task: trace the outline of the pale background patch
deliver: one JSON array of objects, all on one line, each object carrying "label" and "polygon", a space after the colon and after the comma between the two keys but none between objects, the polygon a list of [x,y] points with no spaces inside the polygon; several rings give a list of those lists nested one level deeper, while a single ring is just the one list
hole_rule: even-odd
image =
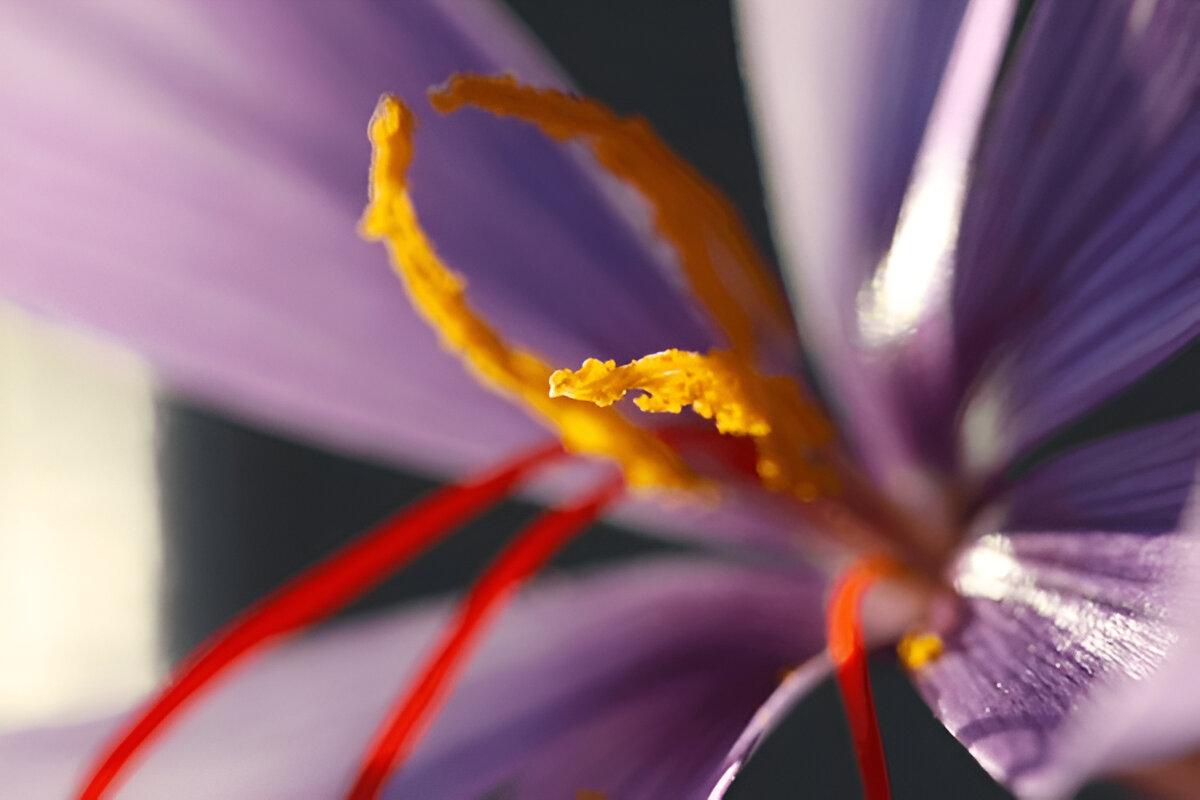
[{"label": "pale background patch", "polygon": [[157,599],[161,556],[155,472],[152,387],[148,372],[138,360],[119,349],[33,319],[9,307],[0,307],[0,729],[86,715],[124,703],[150,688],[159,672]]}]

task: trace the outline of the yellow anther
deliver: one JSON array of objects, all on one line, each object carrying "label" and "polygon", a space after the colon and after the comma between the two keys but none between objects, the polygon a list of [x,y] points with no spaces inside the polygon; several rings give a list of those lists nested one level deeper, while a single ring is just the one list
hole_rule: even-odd
[{"label": "yellow anther", "polygon": [[832,433],[821,417],[807,413],[812,407],[792,381],[784,377],[763,377],[727,351],[711,351],[706,354],[672,349],[643,357],[620,367],[613,361],[586,360],[579,370],[559,370],[550,376],[551,396],[564,396],[606,407],[635,389],[646,393],[633,401],[642,411],[676,413],[689,406],[702,417],[713,419],[720,433],[753,437],[758,451],[757,471],[766,486],[807,499],[837,490],[831,471],[812,462],[812,456],[831,440]]},{"label": "yellow anther", "polygon": [[603,408],[622,398],[628,391],[637,389],[647,392],[633,401],[642,411],[677,413],[689,405],[701,416],[713,420],[721,433],[737,435],[765,436],[771,431],[768,421],[753,408],[736,371],[727,366],[727,357],[716,351],[707,354],[672,349],[644,357],[619,367],[612,361],[587,360],[578,371],[560,369],[550,376],[551,397],[564,396],[591,402]]},{"label": "yellow anther", "polygon": [[657,229],[675,248],[690,288],[728,339],[732,350],[742,357],[752,357],[761,338],[790,339],[794,330],[781,287],[765,268],[761,256],[730,202],[692,167],[662,142],[643,118],[620,118],[598,102],[557,91],[523,86],[510,76],[455,75],[444,87],[430,93],[434,107],[445,114],[469,104],[501,116],[514,116],[537,125],[546,135],[557,140],[578,139],[589,147],[600,165],[638,190],[652,204]]},{"label": "yellow anther", "polygon": [[489,323],[473,310],[465,297],[465,281],[441,262],[418,221],[406,187],[406,171],[412,156],[412,136],[416,119],[402,101],[387,95],[379,103],[368,132],[374,149],[370,177],[370,200],[361,223],[363,236],[386,243],[394,269],[402,278],[415,308],[439,333],[444,347],[460,356],[486,385],[523,403],[541,419],[556,428],[565,446],[572,451],[606,457],[620,463],[630,485],[672,488],[694,487],[698,480],[667,446],[650,433],[634,426],[613,409],[602,409],[593,405],[550,399],[547,390],[552,369],[532,353],[510,346]]},{"label": "yellow anther", "polygon": [[913,632],[905,635],[897,645],[897,653],[902,663],[910,670],[916,670],[940,658],[944,651],[944,642],[937,634],[926,632]]}]

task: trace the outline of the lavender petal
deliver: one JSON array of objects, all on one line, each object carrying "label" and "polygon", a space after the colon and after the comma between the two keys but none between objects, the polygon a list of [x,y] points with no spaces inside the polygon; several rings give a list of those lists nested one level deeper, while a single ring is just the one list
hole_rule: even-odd
[{"label": "lavender petal", "polygon": [[577,154],[545,141],[528,127],[467,111],[442,120],[424,104],[424,91],[456,70],[501,71],[514,66],[541,83],[554,75],[500,12],[481,3],[414,2],[333,6],[326,3],[160,4],[127,0],[84,8],[56,2],[6,5],[0,20],[0,66],[15,79],[0,85],[0,202],[6,221],[0,240],[0,293],[48,316],[100,330],[149,356],[169,385],[254,421],[410,466],[447,471],[509,452],[539,435],[524,414],[478,388],[411,310],[379,247],[358,240],[355,224],[366,199],[367,120],[381,91],[397,92],[423,111],[411,183],[421,217],[448,262],[471,279],[471,297],[514,340],[536,345],[557,363],[576,364],[587,355],[623,359],[670,346],[702,347],[709,339],[651,251],[626,204]]},{"label": "lavender petal", "polygon": [[1193,414],[1122,433],[1063,454],[1022,477],[1005,495],[1005,528],[1011,530],[1098,530],[1155,534],[1175,528],[1193,486],[1200,457],[1200,414]]},{"label": "lavender petal", "polygon": [[743,731],[726,756],[719,772],[719,776],[707,800],[722,800],[742,768],[756,752],[759,746],[783,721],[799,703],[831,672],[833,664],[823,652],[805,664],[790,672],[756,713],[750,723]]},{"label": "lavender petal", "polygon": [[[1195,501],[1200,450],[1200,417],[1192,416],[1104,440],[1055,459],[1020,480],[1006,505],[984,514],[983,535],[961,553],[950,575],[964,600],[956,623],[944,635],[946,654],[914,674],[918,687],[944,723],[994,776],[1028,797],[1063,796],[1096,773],[1119,766],[1121,759],[1157,759],[1195,746],[1200,739],[1200,693],[1194,692],[1193,669],[1200,650],[1200,627],[1197,623],[1200,519],[1187,504]],[[1167,694],[1175,710],[1172,720],[1162,711]]]},{"label": "lavender petal", "polygon": [[1194,100],[1200,85],[1200,12],[1194,4],[1165,0],[1157,3],[1038,4],[1020,43],[983,141],[963,219],[953,304],[959,380],[965,392],[974,381],[972,404],[966,415],[988,420],[975,440],[978,463],[994,470],[1054,430],[1135,381],[1200,334],[1200,108]]},{"label": "lavender petal", "polygon": [[886,375],[889,359],[877,359],[861,345],[858,329],[858,295],[889,247],[920,143],[963,16],[963,4],[904,2],[798,3],[743,2],[739,7],[742,54],[768,167],[765,177],[773,202],[775,229],[786,259],[786,269],[804,335],[863,460],[884,480],[914,461],[913,445],[895,414]]},{"label": "lavender petal", "polygon": [[[492,792],[515,799],[572,797],[577,789],[595,789],[620,798],[704,798],[723,756],[760,703],[772,692],[782,668],[805,660],[821,647],[820,581],[794,573],[754,571],[699,562],[659,561],[603,572],[590,577],[550,581],[524,595],[499,622],[431,731],[386,791],[389,798],[456,799]],[[445,619],[445,609],[438,607],[325,631],[250,666],[206,698],[157,747],[123,790],[122,798],[329,798],[345,791],[359,755],[386,707]],[[7,792],[30,800],[64,796],[89,753],[112,723],[12,733],[0,737],[0,760]]]},{"label": "lavender petal", "polygon": [[[946,654],[914,675],[917,686],[947,727],[997,779],[1029,797],[1062,796],[1105,767],[1098,757],[1105,749],[1104,736],[1080,736],[1080,720],[1105,717],[1105,736],[1122,723],[1120,717],[1102,710],[1114,708],[1122,694],[1134,693],[1170,657],[1179,640],[1179,622],[1167,614],[1178,599],[1178,567],[1189,551],[1182,535],[1147,538],[1143,535],[1102,532],[1024,532],[986,536],[965,552],[954,575],[956,587],[965,598],[957,628],[945,636]],[[1187,734],[1192,744],[1200,730]]]}]

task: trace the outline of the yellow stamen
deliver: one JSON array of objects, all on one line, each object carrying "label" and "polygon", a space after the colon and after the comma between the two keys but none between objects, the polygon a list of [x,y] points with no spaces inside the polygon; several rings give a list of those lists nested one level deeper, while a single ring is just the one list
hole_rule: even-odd
[{"label": "yellow stamen", "polygon": [[786,377],[763,377],[753,368],[759,337],[794,330],[780,289],[764,268],[759,254],[727,199],[659,139],[641,118],[621,118],[594,101],[551,90],[523,86],[510,76],[457,75],[430,96],[435,109],[448,113],[469,104],[500,116],[515,116],[538,126],[547,136],[560,141],[577,139],[588,145],[599,164],[637,189],[653,206],[657,229],[675,248],[689,286],[730,342],[730,351],[702,354],[668,350],[621,366],[591,358],[577,371],[561,370],[552,376],[552,394],[609,405],[634,388],[647,392],[634,401],[644,411],[679,412],[685,405],[715,422],[721,433],[753,436],[759,454],[758,473],[768,487],[807,499],[836,491],[837,481],[820,453],[833,441],[832,428],[796,383]]},{"label": "yellow stamen", "polygon": [[944,651],[944,644],[941,638],[935,633],[923,632],[913,632],[905,635],[897,645],[897,653],[902,663],[910,670],[916,670],[940,658]]},{"label": "yellow stamen", "polygon": [[647,393],[633,401],[642,411],[678,413],[689,404],[702,417],[714,420],[719,431],[723,434],[765,436],[772,430],[767,420],[750,407],[745,390],[721,353],[714,351],[707,355],[673,349],[643,357],[619,368],[613,360],[604,362],[589,358],[578,371],[560,369],[550,376],[550,393],[552,397],[564,396],[605,407],[622,398],[629,390],[639,389]]},{"label": "yellow stamen", "polygon": [[754,355],[757,335],[776,336],[794,331],[781,289],[766,269],[752,240],[729,201],[704,178],[663,143],[643,118],[620,118],[595,101],[552,90],[523,86],[510,76],[455,75],[442,89],[431,92],[431,101],[437,110],[447,113],[469,104],[501,116],[514,116],[530,122],[555,140],[579,139],[589,146],[599,164],[637,189],[653,205],[657,230],[675,247],[691,289],[727,337],[733,351],[743,357]]},{"label": "yellow stamen", "polygon": [[551,400],[547,390],[552,369],[534,354],[511,346],[467,303],[464,280],[440,261],[420,225],[407,191],[406,172],[412,156],[412,136],[416,118],[399,99],[386,95],[380,102],[368,130],[373,149],[370,179],[370,201],[360,225],[364,237],[386,242],[394,268],[404,281],[415,309],[439,332],[444,346],[461,357],[485,384],[522,402],[557,429],[565,446],[572,451],[603,456],[619,462],[630,485],[675,488],[695,487],[697,479],[672,451],[653,435],[631,424],[613,409],[600,409],[595,405]]},{"label": "yellow stamen", "polygon": [[587,360],[578,371],[561,369],[550,376],[551,396],[565,396],[607,407],[633,389],[646,392],[633,402],[644,411],[678,413],[687,405],[704,418],[713,419],[720,433],[753,437],[758,451],[757,472],[767,487],[807,499],[836,492],[836,479],[829,467],[820,462],[820,451],[832,441],[832,430],[801,394],[795,383],[786,377],[763,377],[727,351],[713,350],[706,354],[671,349],[617,367],[614,361]]}]

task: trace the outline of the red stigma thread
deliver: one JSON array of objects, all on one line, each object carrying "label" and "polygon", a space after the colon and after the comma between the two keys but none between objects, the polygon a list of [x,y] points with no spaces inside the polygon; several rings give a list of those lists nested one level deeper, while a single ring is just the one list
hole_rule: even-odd
[{"label": "red stigma thread", "polygon": [[866,591],[881,578],[896,574],[896,566],[882,559],[873,559],[854,564],[838,579],[832,594],[827,618],[828,650],[836,668],[836,676],[854,743],[865,800],[890,800],[891,796],[886,762],[873,701],[861,624],[861,604]]},{"label": "red stigma thread", "polygon": [[175,670],[160,691],[131,722],[118,732],[92,767],[78,796],[79,800],[100,800],[167,724],[174,720],[188,701],[251,654],[273,640],[324,619],[367,591],[455,528],[508,496],[525,477],[565,455],[559,444],[538,449],[482,474],[440,489],[396,515],[309,570],[296,577],[235,619],[190,654]]},{"label": "red stigma thread", "polygon": [[407,688],[375,735],[362,760],[358,775],[347,800],[377,800],[388,778],[411,752],[447,698],[480,636],[520,585],[544,565],[549,558],[603,512],[624,490],[623,480],[616,479],[570,506],[545,512],[518,534],[475,584],[459,607],[456,618],[447,629],[438,648]]}]

